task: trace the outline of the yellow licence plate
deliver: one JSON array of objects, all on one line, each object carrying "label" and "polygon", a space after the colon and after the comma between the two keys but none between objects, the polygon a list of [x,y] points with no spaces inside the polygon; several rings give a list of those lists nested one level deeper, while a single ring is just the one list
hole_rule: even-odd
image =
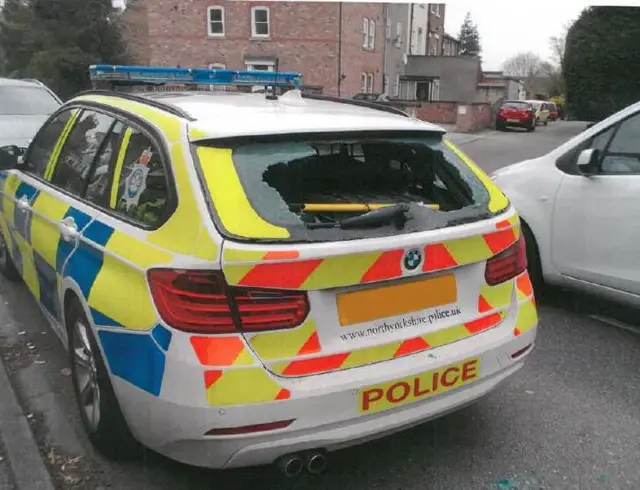
[{"label": "yellow licence plate", "polygon": [[360,414],[369,414],[379,412],[414,402],[467,385],[478,379],[480,370],[480,358],[470,358],[457,364],[447,366],[411,377],[365,388],[358,392]]},{"label": "yellow licence plate", "polygon": [[409,313],[453,303],[457,300],[457,289],[456,280],[453,274],[443,276],[381,287],[344,293],[337,295],[337,306],[341,326],[346,326]]}]

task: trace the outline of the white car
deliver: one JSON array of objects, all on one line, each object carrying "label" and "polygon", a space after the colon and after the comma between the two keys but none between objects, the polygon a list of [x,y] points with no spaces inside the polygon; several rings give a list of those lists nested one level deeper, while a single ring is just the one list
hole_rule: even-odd
[{"label": "white car", "polygon": [[[537,314],[517,212],[488,176],[446,139],[442,129],[377,104],[307,95],[292,89],[283,95],[199,92],[85,93],[63,104],[38,132],[20,165],[12,148],[0,153],[0,273],[25,283],[69,352],[69,360],[81,419],[92,443],[104,453],[120,457],[140,443],[174,459],[203,467],[228,468],[277,462],[286,475],[324,470],[327,452],[404,429],[459,408],[482,397],[522,367],[536,340]],[[267,72],[244,72],[108,66],[92,68],[96,77],[121,73],[133,77],[144,69],[143,80],[202,75],[206,83],[271,82]],[[299,75],[278,73],[283,84]]]},{"label": "white car", "polygon": [[528,249],[529,270],[535,282],[575,288],[635,307],[640,306],[640,104],[639,102],[598,123],[544,156],[512,165],[496,171],[491,177],[507,195],[520,214]]}]

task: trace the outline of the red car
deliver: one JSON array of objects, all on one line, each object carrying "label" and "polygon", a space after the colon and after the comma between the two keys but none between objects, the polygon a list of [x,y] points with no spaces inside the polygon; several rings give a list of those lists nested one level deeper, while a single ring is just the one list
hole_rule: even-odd
[{"label": "red car", "polygon": [[552,121],[556,121],[558,118],[558,109],[556,104],[552,102],[548,102],[547,104],[550,112],[549,113],[549,120]]},{"label": "red car", "polygon": [[534,131],[536,126],[535,112],[531,105],[523,101],[506,101],[500,108],[496,117],[496,129],[503,130],[510,126],[526,128],[529,131]]}]

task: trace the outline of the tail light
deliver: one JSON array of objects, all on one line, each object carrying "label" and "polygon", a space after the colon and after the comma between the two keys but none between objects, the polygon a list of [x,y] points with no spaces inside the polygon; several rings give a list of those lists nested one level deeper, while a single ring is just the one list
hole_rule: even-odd
[{"label": "tail light", "polygon": [[207,334],[234,333],[241,331],[263,331],[292,328],[301,324],[310,310],[306,292],[228,286],[221,272],[166,269],[155,269],[148,272],[148,280],[154,302],[163,321],[172,327],[184,331]]},{"label": "tail light", "polygon": [[517,242],[507,249],[488,260],[486,264],[485,279],[487,284],[493,286],[503,283],[517,276],[526,270],[527,266],[526,249],[526,244],[523,236],[521,235]]}]

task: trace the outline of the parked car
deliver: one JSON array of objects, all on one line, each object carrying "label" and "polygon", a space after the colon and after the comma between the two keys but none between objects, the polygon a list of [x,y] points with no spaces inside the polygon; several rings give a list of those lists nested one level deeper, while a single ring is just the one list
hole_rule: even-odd
[{"label": "parked car", "polygon": [[41,83],[35,80],[20,80],[4,78],[0,78],[0,146],[14,145],[25,148],[49,116],[57,110],[62,103],[55,93]]},{"label": "parked car", "polygon": [[534,131],[536,127],[535,116],[532,105],[524,101],[506,101],[500,108],[496,116],[496,129],[503,130],[509,127],[520,127],[525,128],[529,131]]},{"label": "parked car", "polygon": [[558,108],[554,102],[547,102],[547,104],[549,111],[549,121],[555,121],[558,119],[559,113]]},{"label": "parked car", "polygon": [[[24,281],[67,349],[80,417],[93,445],[115,458],[129,453],[138,441],[173,459],[202,467],[231,468],[276,462],[286,475],[323,471],[327,452],[398,431],[472,403],[519,370],[534,347],[538,319],[517,212],[497,186],[450,141],[440,127],[408,117],[390,107],[328,97],[304,95],[294,89],[281,96],[181,92],[134,94],[89,92],[69,100],[44,123],[20,164],[11,148],[1,152],[0,268],[7,277]],[[192,74],[186,69],[149,68],[93,67],[93,77],[129,74],[137,80],[183,80]],[[192,81],[228,84],[233,77],[274,86],[273,76],[266,72],[198,71]],[[296,74],[279,73],[282,85],[296,79]]]},{"label": "parked car", "polygon": [[530,104],[534,111],[536,124],[537,125],[541,124],[548,125],[549,113],[549,109],[547,103],[543,101],[534,100],[525,101]]},{"label": "parked car", "polygon": [[638,211],[640,207],[640,102],[596,124],[544,156],[512,165],[494,172],[492,178],[505,192],[518,211],[522,220],[530,273],[540,288],[544,283],[578,289],[640,308],[640,226],[638,222]]}]

